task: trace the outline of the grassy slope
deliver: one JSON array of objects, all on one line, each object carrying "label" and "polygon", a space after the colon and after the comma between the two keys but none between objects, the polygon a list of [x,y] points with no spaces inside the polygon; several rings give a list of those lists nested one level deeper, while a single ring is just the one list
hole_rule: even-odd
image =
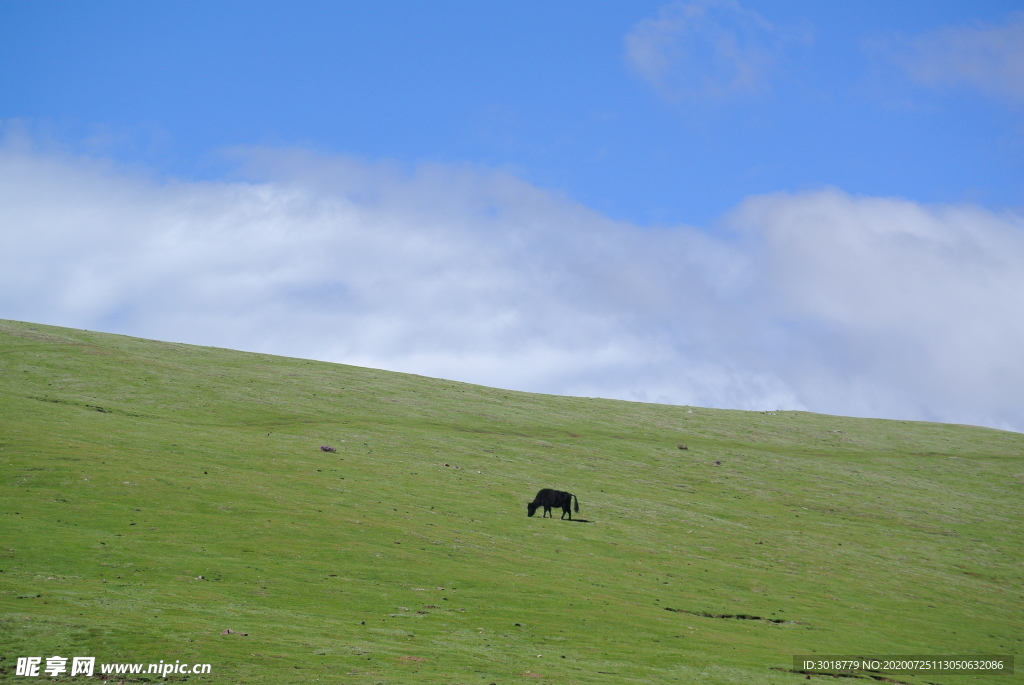
[{"label": "grassy slope", "polygon": [[[346,366],[0,321],[0,656],[1,680],[12,680],[16,656],[93,655],[101,661],[185,660],[213,663],[213,674],[196,682],[523,683],[527,671],[561,683],[791,683],[804,678],[787,672],[793,654],[1004,654],[1020,652],[1024,609],[1024,435],[973,427],[837,417],[795,412],[769,414],[536,395]],[[585,522],[527,519],[524,504],[542,486],[577,493]],[[793,623],[709,618],[664,609],[754,614]],[[986,682],[943,674],[929,682]],[[1023,682],[1017,675],[988,677],[989,682]],[[318,451],[325,442],[338,448],[337,455]],[[249,634],[220,636],[224,627]]]}]

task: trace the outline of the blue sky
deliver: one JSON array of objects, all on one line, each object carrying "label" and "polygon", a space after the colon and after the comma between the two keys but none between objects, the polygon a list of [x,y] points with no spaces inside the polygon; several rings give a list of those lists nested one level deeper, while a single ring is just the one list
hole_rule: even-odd
[{"label": "blue sky", "polygon": [[[0,9],[0,116],[26,120],[69,145],[94,144],[90,151],[145,163],[161,171],[195,178],[225,173],[216,151],[232,145],[298,145],[316,150],[414,164],[424,161],[472,163],[505,169],[612,216],[643,224],[708,223],[749,194],[836,186],[852,193],[903,197],[924,202],[976,202],[988,207],[1020,207],[1024,196],[1022,97],[1008,103],[965,87],[933,88],[917,83],[885,56],[886,48],[950,25],[1004,24],[1024,3],[967,2],[746,2],[737,11],[725,3],[710,6],[718,24],[770,53],[756,89],[738,89],[719,98],[671,97],[651,86],[630,64],[624,42],[638,24],[666,12],[664,2],[371,3],[136,2],[7,2]],[[756,13],[772,26],[744,35],[742,13]],[[698,42],[691,63],[681,58],[676,70],[707,67]]]},{"label": "blue sky", "polygon": [[503,3],[6,2],[0,11],[0,317],[364,364],[528,390],[746,408],[797,408],[848,414],[968,422],[1024,430],[1024,413],[1015,391],[1024,380],[1024,268],[1024,2],[527,2]]}]

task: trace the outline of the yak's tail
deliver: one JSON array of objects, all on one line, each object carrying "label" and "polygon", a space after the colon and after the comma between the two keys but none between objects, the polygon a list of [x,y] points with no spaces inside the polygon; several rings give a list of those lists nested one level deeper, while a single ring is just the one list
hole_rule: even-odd
[{"label": "yak's tail", "polygon": [[572,495],[575,505],[575,512],[579,514],[579,507],[578,500],[575,495]]}]

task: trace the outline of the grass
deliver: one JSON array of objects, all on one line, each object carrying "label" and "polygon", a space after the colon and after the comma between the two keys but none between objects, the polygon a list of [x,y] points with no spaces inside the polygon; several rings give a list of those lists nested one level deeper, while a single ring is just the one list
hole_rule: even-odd
[{"label": "grass", "polygon": [[[1024,638],[1024,435],[968,426],[848,418],[799,412],[745,412],[530,394],[368,369],[0,320],[0,682],[28,682],[13,674],[17,656],[97,656],[97,662],[210,662],[212,674],[187,679],[213,683],[794,683],[806,677],[789,672],[794,654],[1017,654]],[[525,504],[543,486],[575,492],[580,502],[579,522],[525,517]],[[1022,683],[1021,675],[888,675],[904,683]],[[740,613],[769,620],[715,618]]]}]

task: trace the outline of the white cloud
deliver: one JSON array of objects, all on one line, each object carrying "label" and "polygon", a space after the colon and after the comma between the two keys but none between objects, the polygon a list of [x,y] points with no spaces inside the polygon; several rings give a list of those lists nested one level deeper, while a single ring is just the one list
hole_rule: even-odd
[{"label": "white cloud", "polygon": [[343,362],[535,391],[743,408],[802,408],[837,413],[966,422],[1024,429],[1018,391],[1024,376],[1024,222],[973,207],[928,207],[901,200],[852,197],[837,191],[751,197],[711,231],[689,227],[643,228],[613,220],[506,174],[468,167],[426,165],[409,174],[391,167],[293,152],[258,150],[239,153],[251,172],[266,181],[157,183],[95,162],[9,148],[0,152],[0,317]]},{"label": "white cloud", "polygon": [[1024,428],[1024,414],[1014,396],[1024,379],[1024,321],[1017,313],[1024,310],[1024,220],[1011,214],[999,215],[971,206],[928,207],[902,200],[854,197],[833,190],[801,195],[764,196],[748,199],[729,219],[760,243],[757,254],[758,282],[764,286],[760,307],[771,338],[783,340],[782,357],[772,367],[805,403],[824,411],[922,418]]},{"label": "white cloud", "polygon": [[873,42],[871,47],[884,53],[913,79],[926,86],[939,88],[966,87],[975,89],[988,96],[1019,102],[1024,100],[1024,12],[1014,12],[1001,24],[978,24],[947,27],[913,37]]},{"label": "white cloud", "polygon": [[806,25],[797,30],[779,28],[756,12],[743,9],[735,0],[698,0],[690,3],[674,2],[660,8],[657,17],[644,19],[637,23],[625,38],[627,63],[665,98],[674,101],[694,100],[717,101],[730,96],[755,94],[770,90],[770,82],[788,41],[808,42],[812,33]]}]

